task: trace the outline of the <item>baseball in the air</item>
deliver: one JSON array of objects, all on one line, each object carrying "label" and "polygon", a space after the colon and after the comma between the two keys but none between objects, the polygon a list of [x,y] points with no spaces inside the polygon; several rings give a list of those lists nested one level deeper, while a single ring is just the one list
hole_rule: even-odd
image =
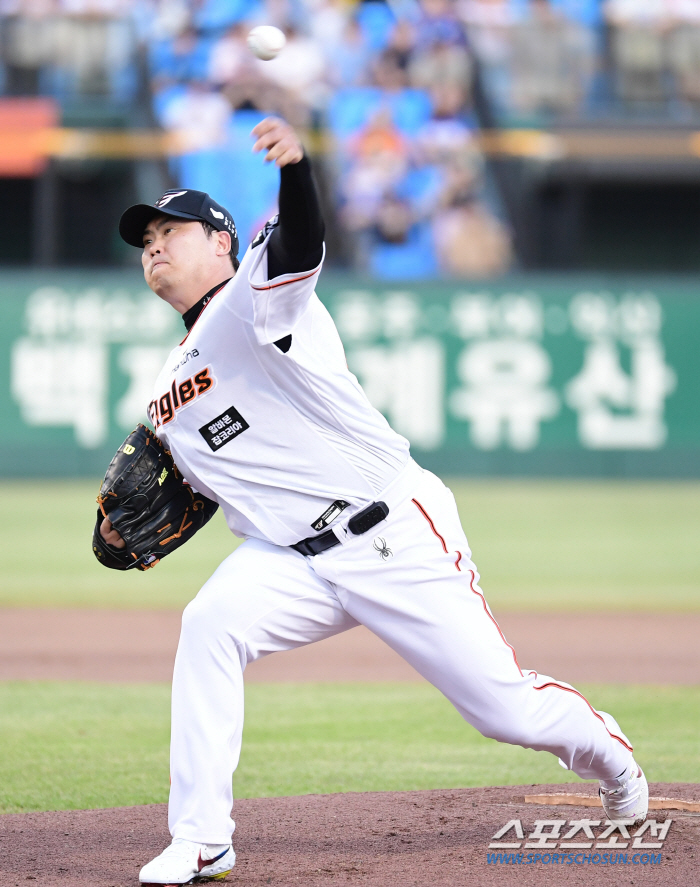
[{"label": "baseball in the air", "polygon": [[279,28],[269,25],[261,25],[252,29],[249,33],[247,40],[248,46],[255,56],[262,60],[270,60],[276,57],[285,45],[286,41],[285,35]]}]

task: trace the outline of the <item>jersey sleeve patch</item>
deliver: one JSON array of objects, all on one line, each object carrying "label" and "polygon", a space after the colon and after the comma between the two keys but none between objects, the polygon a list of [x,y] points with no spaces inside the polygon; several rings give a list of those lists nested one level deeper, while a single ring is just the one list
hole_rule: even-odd
[{"label": "jersey sleeve patch", "polygon": [[279,215],[277,214],[270,219],[259,232],[251,244],[251,248],[256,248],[264,242],[268,236],[279,224]]}]

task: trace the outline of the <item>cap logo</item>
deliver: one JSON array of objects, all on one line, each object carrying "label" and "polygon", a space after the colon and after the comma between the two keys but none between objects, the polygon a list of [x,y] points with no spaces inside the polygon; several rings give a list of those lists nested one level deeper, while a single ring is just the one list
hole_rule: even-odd
[{"label": "cap logo", "polygon": [[168,204],[174,198],[182,196],[187,193],[186,189],[181,191],[171,192],[164,195],[156,202],[155,206],[162,207]]},{"label": "cap logo", "polygon": [[219,212],[215,210],[212,208],[210,208],[210,211],[213,216],[217,219],[223,219],[224,217],[224,213]]}]

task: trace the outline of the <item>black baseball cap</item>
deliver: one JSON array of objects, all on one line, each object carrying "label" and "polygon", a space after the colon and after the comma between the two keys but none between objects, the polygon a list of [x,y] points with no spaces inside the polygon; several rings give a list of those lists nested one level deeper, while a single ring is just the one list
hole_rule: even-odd
[{"label": "black baseball cap", "polygon": [[143,248],[143,233],[148,224],[156,215],[161,214],[189,220],[205,221],[220,231],[226,231],[231,235],[232,241],[231,253],[234,257],[238,255],[239,245],[236,227],[231,214],[204,192],[186,189],[166,191],[154,205],[140,204],[131,206],[122,214],[119,224],[119,234],[126,243],[139,248]]}]

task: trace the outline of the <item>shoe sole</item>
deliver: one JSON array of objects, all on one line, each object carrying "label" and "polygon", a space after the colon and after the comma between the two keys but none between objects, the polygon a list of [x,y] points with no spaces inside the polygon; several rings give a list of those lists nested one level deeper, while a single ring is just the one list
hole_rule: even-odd
[{"label": "shoe sole", "polygon": [[232,868],[224,872],[214,875],[196,876],[188,881],[186,882],[176,882],[167,884],[151,882],[139,882],[140,887],[186,887],[186,885],[202,883],[204,882],[218,880],[224,880],[233,870]]}]

